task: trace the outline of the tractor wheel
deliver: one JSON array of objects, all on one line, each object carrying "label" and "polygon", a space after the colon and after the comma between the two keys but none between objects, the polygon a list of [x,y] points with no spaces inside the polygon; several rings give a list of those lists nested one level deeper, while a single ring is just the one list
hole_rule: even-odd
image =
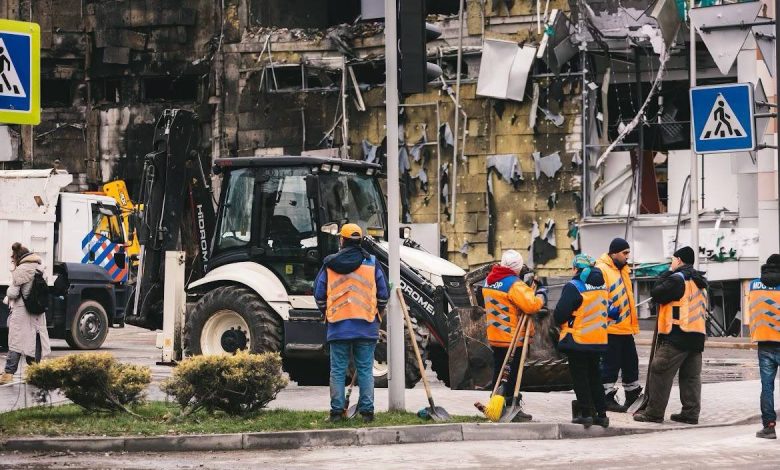
[{"label": "tractor wheel", "polygon": [[71,322],[70,327],[65,336],[66,342],[72,349],[86,350],[100,349],[108,334],[109,325],[108,316],[105,309],[99,302],[91,300],[85,300],[79,307]]},{"label": "tractor wheel", "polygon": [[184,349],[187,355],[206,355],[231,354],[239,350],[247,350],[252,353],[281,352],[283,332],[281,320],[261,299],[254,291],[242,286],[223,286],[212,290],[202,297],[188,315],[184,329]]},{"label": "tractor wheel", "polygon": [[[376,347],[373,373],[375,386],[377,388],[386,388],[388,385],[388,366],[387,359],[388,355],[387,346],[387,333],[386,318],[384,318],[379,332],[379,340]],[[415,355],[414,350],[404,323],[404,328],[403,332],[405,340],[405,380],[406,388],[413,388],[422,378]],[[411,318],[417,342],[422,358],[424,365],[427,358],[427,350],[429,334],[425,328],[419,327],[416,318]]]},{"label": "tractor wheel", "polygon": [[431,362],[431,369],[435,372],[438,379],[444,383],[446,387],[450,388],[449,354],[440,346],[436,345],[429,348],[429,358]]}]

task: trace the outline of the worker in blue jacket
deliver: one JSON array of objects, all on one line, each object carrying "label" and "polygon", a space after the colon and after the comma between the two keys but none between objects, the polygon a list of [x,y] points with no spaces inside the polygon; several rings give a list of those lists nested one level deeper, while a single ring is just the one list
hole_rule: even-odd
[{"label": "worker in blue jacket", "polygon": [[379,337],[380,315],[385,309],[389,296],[389,290],[384,273],[374,257],[361,248],[362,230],[355,224],[345,224],[340,231],[340,251],[325,258],[323,266],[315,280],[314,296],[318,307],[326,316],[327,338],[330,354],[330,389],[331,401],[330,422],[337,422],[344,419],[346,375],[351,355],[354,360],[360,394],[357,408],[366,423],[374,420],[374,389],[373,366],[375,348]]}]

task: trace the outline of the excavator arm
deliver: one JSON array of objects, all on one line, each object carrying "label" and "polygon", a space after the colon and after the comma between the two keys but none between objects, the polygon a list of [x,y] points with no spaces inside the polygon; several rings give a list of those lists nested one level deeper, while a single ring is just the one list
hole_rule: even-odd
[{"label": "excavator arm", "polygon": [[137,270],[131,279],[132,293],[126,319],[127,323],[149,329],[162,328],[165,261],[165,251],[181,250],[186,253],[188,283],[205,275],[209,258],[209,248],[215,225],[215,214],[214,199],[204,163],[199,151],[200,136],[198,118],[190,111],[178,109],[165,110],[156,124],[152,151],[145,156],[140,198],[135,213],[138,238],[141,248]]}]

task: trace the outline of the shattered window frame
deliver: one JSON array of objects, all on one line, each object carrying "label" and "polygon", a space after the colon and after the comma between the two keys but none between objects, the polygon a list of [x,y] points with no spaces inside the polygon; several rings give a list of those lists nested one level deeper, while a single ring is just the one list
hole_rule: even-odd
[{"label": "shattered window frame", "polygon": [[[339,69],[333,69],[326,67],[315,66],[308,64],[298,63],[300,64],[269,64],[264,67],[263,72],[264,75],[262,89],[269,93],[295,93],[305,91],[339,91],[342,71]],[[296,76],[300,80],[298,84],[288,86],[284,84],[280,87],[278,74],[280,70],[287,74],[286,70],[297,69]],[[319,75],[333,75],[333,84],[328,86],[309,87],[310,80]],[[288,76],[292,77],[292,73]]]}]

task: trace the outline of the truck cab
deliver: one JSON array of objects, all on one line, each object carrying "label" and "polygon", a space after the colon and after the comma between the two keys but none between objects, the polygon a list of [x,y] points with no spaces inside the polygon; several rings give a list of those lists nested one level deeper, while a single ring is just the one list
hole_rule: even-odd
[{"label": "truck cab", "polygon": [[[124,249],[127,238],[120,220],[120,212],[114,199],[107,196],[62,192],[72,181],[72,176],[66,172],[54,170],[11,170],[0,172],[0,249],[9,252],[11,244],[18,241],[43,258],[45,273],[52,292],[50,307],[46,314],[50,337],[66,340],[71,347],[78,349],[96,349],[102,345],[111,326],[123,326],[126,297],[127,262]],[[3,303],[0,307],[0,347],[7,346],[7,326],[8,308]],[[0,266],[0,295],[4,293],[11,281],[11,266],[9,261],[6,266]]]}]

